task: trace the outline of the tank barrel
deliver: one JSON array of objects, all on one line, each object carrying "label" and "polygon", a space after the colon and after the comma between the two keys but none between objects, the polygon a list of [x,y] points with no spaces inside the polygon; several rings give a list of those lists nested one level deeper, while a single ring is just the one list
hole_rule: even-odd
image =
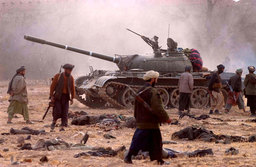
[{"label": "tank barrel", "polygon": [[75,52],[82,54],[88,55],[93,57],[101,59],[112,62],[117,63],[121,62],[120,61],[120,57],[113,57],[100,54],[91,52],[92,51],[88,51],[76,48],[70,47],[69,46],[56,43],[55,43],[38,38],[30,36],[26,36],[25,34],[24,39],[25,39],[29,41],[35,42],[37,43],[44,44],[59,48]]}]

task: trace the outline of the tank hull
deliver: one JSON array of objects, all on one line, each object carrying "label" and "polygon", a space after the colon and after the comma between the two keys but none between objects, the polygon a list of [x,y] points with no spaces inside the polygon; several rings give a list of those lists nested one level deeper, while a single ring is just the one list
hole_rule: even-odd
[{"label": "tank hull", "polygon": [[[134,103],[134,96],[133,91],[138,91],[145,83],[142,78],[145,72],[146,71],[128,71],[124,72],[120,71],[113,72],[104,71],[99,75],[95,73],[95,72],[86,76],[81,79],[81,77],[76,80],[77,99],[81,102],[89,107],[94,108],[99,108],[112,107],[120,109],[128,108],[132,108]],[[179,99],[178,83],[181,73],[172,74],[166,75],[160,75],[156,87],[158,90],[162,99],[163,103],[166,108],[170,108],[172,107],[177,108]],[[191,107],[200,109],[209,107],[210,100],[209,99],[209,95],[207,90],[209,79],[207,79],[206,75],[210,75],[210,73],[192,73],[194,78],[194,83],[195,87],[191,95]],[[227,94],[226,89],[224,87],[223,92],[226,100]],[[228,79],[227,77],[223,79],[223,83]],[[80,80],[78,79],[83,80],[82,85]]]}]

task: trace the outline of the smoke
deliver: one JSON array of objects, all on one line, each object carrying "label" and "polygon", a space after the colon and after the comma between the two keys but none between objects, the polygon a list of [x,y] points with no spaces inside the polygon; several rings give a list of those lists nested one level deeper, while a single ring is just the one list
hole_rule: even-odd
[{"label": "smoke", "polygon": [[245,68],[256,63],[256,58],[255,54],[256,48],[255,28],[256,22],[254,18],[256,9],[253,1],[247,0],[240,0],[238,3],[231,0],[218,0],[211,10],[207,4],[208,1],[197,0],[194,4],[189,1],[158,1],[144,0],[140,1],[132,0],[109,0],[105,1],[99,0],[29,0],[11,2],[7,0],[0,0],[0,79],[8,79],[15,71],[19,66],[23,65],[27,66],[27,78],[42,79],[51,77],[58,71],[60,66],[65,63],[70,63],[75,64],[74,74],[77,76],[84,75],[89,72],[89,66],[93,66],[94,69],[113,70],[119,69],[113,63],[64,50],[38,44],[32,43],[23,39],[24,34],[45,39],[51,41],[111,56],[117,54],[126,55],[138,53],[144,54],[152,52],[151,48],[137,36],[125,30],[129,28],[148,37],[158,36],[161,47],[166,49],[166,39],[168,35],[168,24],[170,24],[170,37],[177,41],[180,47],[187,48],[194,48],[200,51],[204,61],[204,65],[210,69],[215,69],[217,64],[224,63],[228,71],[232,71],[236,68],[240,67]]}]

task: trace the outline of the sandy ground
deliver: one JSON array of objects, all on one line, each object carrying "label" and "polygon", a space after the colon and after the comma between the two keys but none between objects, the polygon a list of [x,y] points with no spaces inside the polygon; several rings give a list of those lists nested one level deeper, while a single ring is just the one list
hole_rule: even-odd
[{"label": "sandy ground", "polygon": [[[125,128],[118,130],[113,130],[107,133],[109,133],[117,138],[109,140],[102,137],[106,132],[99,128],[94,126],[70,126],[63,132],[59,132],[58,128],[55,132],[50,132],[50,128],[46,126],[51,124],[51,113],[48,114],[44,122],[40,122],[48,103],[48,86],[40,82],[33,81],[28,85],[29,97],[29,109],[31,120],[36,123],[32,125],[26,125],[23,120],[22,116],[18,115],[18,118],[13,118],[13,124],[6,124],[7,118],[8,97],[5,92],[7,88],[7,82],[0,82],[0,133],[9,132],[10,128],[20,128],[28,126],[34,129],[43,129],[48,133],[45,135],[33,135],[31,139],[26,141],[33,145],[40,139],[51,139],[59,137],[70,143],[79,143],[82,137],[81,135],[73,137],[76,133],[88,131],[90,137],[87,143],[88,146],[97,146],[117,148],[123,145],[129,148],[134,129]],[[142,160],[134,160],[134,165],[129,165],[125,164],[120,156],[107,158],[86,156],[88,157],[74,158],[73,155],[83,151],[77,150],[33,151],[21,151],[17,145],[17,138],[20,136],[26,137],[27,135],[0,135],[0,139],[5,139],[4,143],[0,144],[1,148],[0,153],[3,157],[0,160],[0,166],[11,166],[11,157],[20,162],[20,166],[74,166],[76,167],[89,166],[156,166],[154,162],[150,162],[150,159]],[[163,147],[170,148],[179,151],[193,151],[197,149],[212,148],[215,155],[198,158],[192,158],[182,157],[174,159],[167,159],[171,164],[168,166],[221,166],[256,166],[256,143],[243,143],[219,144],[196,141],[177,140],[177,144],[167,144]],[[199,121],[186,117],[180,121],[180,125],[165,125],[161,126],[163,140],[170,141],[172,133],[191,125],[197,125],[211,130],[216,134],[237,135],[247,137],[256,133],[255,123],[245,121],[251,119],[248,113],[244,113],[235,108],[230,114],[217,115],[211,116],[226,120],[223,122],[211,118],[203,121]],[[69,109],[72,111],[86,111],[89,115],[112,114],[121,114],[129,116],[133,114],[132,110],[122,110],[108,109],[102,110],[90,109],[82,105],[75,101],[74,105]],[[225,155],[225,150],[231,147],[239,148],[239,154],[233,156],[229,155]],[[178,118],[176,109],[169,109],[168,113],[171,118]],[[192,113],[197,115],[209,113],[206,110],[192,110]],[[49,158],[49,162],[43,164],[38,160],[45,155]],[[10,149],[6,153],[2,150],[6,148]]]}]

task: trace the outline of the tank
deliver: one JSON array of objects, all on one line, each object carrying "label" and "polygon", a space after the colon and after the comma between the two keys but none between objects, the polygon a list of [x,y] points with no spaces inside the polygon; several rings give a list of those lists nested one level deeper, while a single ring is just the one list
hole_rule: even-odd
[{"label": "tank", "polygon": [[[178,89],[178,81],[181,74],[184,70],[186,66],[192,66],[190,61],[186,55],[182,52],[175,51],[170,53],[165,53],[160,57],[149,56],[134,54],[136,55],[121,55],[109,56],[88,51],[60,44],[29,36],[24,36],[25,39],[37,43],[44,44],[82,54],[101,59],[115,63],[119,67],[119,71],[95,70],[90,66],[90,73],[87,75],[79,77],[75,80],[76,93],[77,93],[76,99],[85,105],[92,108],[99,108],[112,107],[121,109],[124,108],[131,108],[134,103],[134,99],[133,90],[136,91],[144,85],[143,76],[147,70],[154,70],[159,72],[160,76],[156,87],[161,97],[165,107],[178,107],[179,92]],[[206,108],[209,104],[209,95],[207,90],[208,80],[207,76],[211,75],[212,72],[197,72],[192,74],[194,78],[195,87],[191,96],[191,107],[196,108]],[[222,89],[225,96],[227,95],[226,89]],[[224,78],[223,82],[228,79],[229,78]]]}]

